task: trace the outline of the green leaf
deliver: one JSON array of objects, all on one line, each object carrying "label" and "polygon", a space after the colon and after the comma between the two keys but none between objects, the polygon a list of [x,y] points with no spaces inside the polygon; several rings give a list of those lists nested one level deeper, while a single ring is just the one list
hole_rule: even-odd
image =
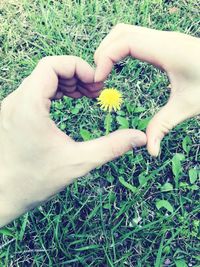
[{"label": "green leaf", "polygon": [[139,180],[139,182],[141,186],[145,186],[147,184],[148,180],[148,179],[145,175],[144,173],[141,173],[138,178]]},{"label": "green leaf", "polygon": [[174,175],[175,178],[176,188],[178,188],[178,181],[181,176],[183,172],[181,161],[183,161],[185,158],[186,157],[182,154],[178,153],[174,155],[172,159],[172,171]]},{"label": "green leaf", "polygon": [[185,155],[181,153],[176,153],[175,156],[178,160],[179,158],[179,161],[181,161],[185,160]]},{"label": "green leaf", "polygon": [[190,189],[195,191],[199,190],[199,186],[195,184],[191,186]]},{"label": "green leaf", "polygon": [[64,105],[62,101],[61,100],[59,101],[54,102],[54,107],[57,109],[61,109],[61,111],[64,107]]},{"label": "green leaf", "polygon": [[77,115],[82,108],[82,105],[81,104],[77,104],[71,111],[71,112],[73,115]]},{"label": "green leaf", "polygon": [[107,203],[103,205],[103,208],[108,209],[112,208],[111,207],[110,203]]},{"label": "green leaf", "polygon": [[163,186],[162,184],[161,191],[163,192],[172,191],[173,189],[173,185],[170,183],[166,182]]},{"label": "green leaf", "polygon": [[159,211],[161,208],[164,208],[170,212],[173,213],[174,210],[172,206],[169,202],[170,201],[164,200],[159,200],[156,202],[156,206]]},{"label": "green leaf", "polygon": [[182,146],[185,152],[188,154],[191,148],[192,141],[190,137],[188,136],[187,136],[183,139],[182,144]]},{"label": "green leaf", "polygon": [[2,228],[1,230],[0,228],[0,234],[7,236],[9,236],[13,237],[14,235],[10,230],[6,228]]},{"label": "green leaf", "polygon": [[136,128],[139,122],[139,118],[138,117],[134,117],[134,119],[133,117],[131,122],[132,128]]},{"label": "green leaf", "polygon": [[162,257],[163,245],[165,237],[165,234],[163,234],[163,236],[161,240],[159,248],[157,254],[156,258],[155,267],[160,267],[162,264],[161,265],[162,261]]},{"label": "green leaf", "polygon": [[141,119],[139,120],[137,128],[140,130],[142,130],[146,129],[147,126],[151,118],[152,117],[148,117],[144,119]]},{"label": "green leaf", "polygon": [[21,226],[20,232],[18,236],[19,240],[22,241],[25,233],[26,226],[28,222],[28,219],[29,213],[26,213],[22,218],[23,222]]},{"label": "green leaf", "polygon": [[83,247],[77,248],[74,250],[79,251],[84,251],[92,249],[97,249],[101,246],[95,244],[93,245],[94,244]]},{"label": "green leaf", "polygon": [[127,119],[123,117],[119,116],[117,116],[116,119],[118,123],[121,127],[119,128],[125,128],[123,129],[128,128],[129,128],[129,123]]},{"label": "green leaf", "polygon": [[179,183],[180,188],[187,189],[191,188],[190,187],[188,183],[186,182],[180,182],[180,185]]},{"label": "green leaf", "polygon": [[193,184],[197,181],[198,177],[198,174],[197,169],[193,168],[189,170],[189,175],[190,183]]},{"label": "green leaf", "polygon": [[60,126],[60,127],[61,130],[65,130],[66,128],[66,124],[65,123],[61,123]]},{"label": "green leaf", "polygon": [[107,181],[111,183],[112,184],[114,180],[114,177],[112,175],[108,175],[107,177]]},{"label": "green leaf", "polygon": [[126,107],[127,110],[130,115],[133,111],[134,111],[135,107],[133,104],[128,102],[129,103],[125,103]]},{"label": "green leaf", "polygon": [[188,266],[184,259],[179,259],[181,260],[177,260],[175,261],[176,267],[188,267]]},{"label": "green leaf", "polygon": [[75,108],[74,107],[71,111],[71,112],[73,115],[77,115],[79,113],[79,109]]},{"label": "green leaf", "polygon": [[165,254],[169,254],[171,250],[170,246],[165,246],[167,247],[164,247],[163,251]]},{"label": "green leaf", "polygon": [[179,177],[182,171],[182,168],[180,160],[175,157],[172,159],[172,171],[175,177]]},{"label": "green leaf", "polygon": [[126,114],[123,110],[119,110],[116,112],[118,116],[120,116],[124,117]]},{"label": "green leaf", "polygon": [[85,129],[81,128],[80,130],[80,134],[84,141],[87,141],[91,139],[91,135],[89,131]]},{"label": "green leaf", "polygon": [[114,203],[116,199],[116,196],[114,192],[110,191],[109,196],[109,203]]},{"label": "green leaf", "polygon": [[133,193],[135,193],[137,191],[137,187],[136,187],[125,181],[123,177],[121,175],[119,178],[120,183],[126,188],[128,189]]},{"label": "green leaf", "polygon": [[139,223],[142,219],[139,215],[137,218],[136,216],[133,220],[133,223],[137,225],[139,224]]},{"label": "green leaf", "polygon": [[134,113],[140,113],[145,111],[147,109],[144,107],[137,107],[134,109]]},{"label": "green leaf", "polygon": [[140,154],[137,154],[136,153],[135,158],[134,160],[135,164],[142,163],[140,162],[144,161],[144,157]]}]

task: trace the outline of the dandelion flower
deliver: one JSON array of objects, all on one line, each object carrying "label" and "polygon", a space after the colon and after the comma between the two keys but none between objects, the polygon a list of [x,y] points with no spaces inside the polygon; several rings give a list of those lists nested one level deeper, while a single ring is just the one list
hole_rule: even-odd
[{"label": "dandelion flower", "polygon": [[122,102],[122,95],[117,89],[113,88],[107,88],[103,90],[98,98],[97,97],[98,103],[104,111],[107,111],[107,109],[110,113],[114,108],[114,111],[120,110],[120,109]]}]

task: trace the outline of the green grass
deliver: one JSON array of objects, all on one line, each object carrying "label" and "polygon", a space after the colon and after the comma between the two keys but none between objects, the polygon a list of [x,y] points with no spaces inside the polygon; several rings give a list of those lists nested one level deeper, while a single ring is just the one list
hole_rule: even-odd
[{"label": "green grass", "polygon": [[[159,158],[155,159],[149,156],[145,148],[138,149],[92,172],[68,187],[49,202],[21,217],[0,231],[0,266],[114,266],[118,267],[125,266],[149,267],[172,266],[180,267],[189,266],[200,266],[200,237],[199,232],[200,224],[199,185],[193,170],[199,167],[199,140],[198,136],[199,124],[198,118],[194,118],[179,125],[166,136],[162,144],[163,151]],[[16,88],[24,77],[30,73],[41,57],[49,55],[73,54],[81,57],[93,65],[93,53],[102,39],[117,22],[131,23],[163,30],[176,30],[198,36],[200,11],[196,1],[184,1],[140,0],[136,1],[104,0],[84,1],[56,0],[16,1],[0,0],[0,100]],[[122,108],[113,119],[112,130],[128,126],[144,130],[149,119],[166,101],[169,93],[166,89],[168,81],[165,75],[148,64],[128,59],[124,61],[122,70],[114,70],[105,84],[122,90],[126,100]],[[61,101],[53,103],[51,115],[60,128],[77,140],[84,138],[95,138],[104,134],[104,115],[97,106],[96,101],[87,99],[75,100],[65,98]],[[170,13],[171,7],[177,7],[176,13]]]}]

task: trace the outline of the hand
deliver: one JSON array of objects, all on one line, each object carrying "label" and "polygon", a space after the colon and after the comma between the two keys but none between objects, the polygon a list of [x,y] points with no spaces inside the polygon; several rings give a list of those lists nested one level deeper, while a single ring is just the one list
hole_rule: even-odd
[{"label": "hand", "polygon": [[50,119],[49,112],[52,98],[60,98],[63,94],[76,98],[84,95],[90,97],[96,97],[102,87],[103,83],[94,83],[94,70],[84,61],[79,58],[70,56],[55,56],[42,59],[30,76],[24,80],[17,90],[3,100],[0,115],[0,223],[0,227],[4,225],[28,210],[38,205],[62,189],[76,178],[83,176],[91,170],[123,154],[134,146],[140,146],[146,144],[146,137],[144,133],[136,130],[127,130],[114,132],[108,136],[86,142],[75,142],[56,127],[55,123]]},{"label": "hand", "polygon": [[119,24],[114,28],[102,42],[95,53],[95,62],[97,66],[95,76],[95,81],[105,81],[112,68],[113,64],[127,56],[131,56],[150,63],[166,71],[169,77],[171,85],[171,94],[168,103],[153,117],[148,126],[146,131],[147,137],[147,147],[150,154],[154,156],[158,155],[160,147],[160,143],[165,134],[169,132],[174,126],[183,121],[200,113],[200,40],[196,38],[180,33],[172,32],[159,31],[141,27],[123,24]]}]

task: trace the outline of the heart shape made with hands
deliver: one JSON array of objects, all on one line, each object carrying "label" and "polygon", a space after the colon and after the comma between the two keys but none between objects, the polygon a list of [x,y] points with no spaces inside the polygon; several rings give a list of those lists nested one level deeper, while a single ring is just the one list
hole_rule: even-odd
[{"label": "heart shape made with hands", "polygon": [[[69,56],[55,56],[42,59],[34,70],[22,83],[19,88],[3,100],[0,115],[0,168],[1,172],[0,187],[0,227],[42,202],[61,190],[75,179],[84,175],[93,169],[120,156],[134,147],[146,145],[149,153],[154,156],[158,156],[161,141],[164,135],[176,125],[184,120],[200,113],[199,101],[200,97],[200,68],[199,39],[179,33],[159,31],[131,25],[119,24],[111,32],[100,45],[95,54],[96,71],[84,60],[77,57]],[[146,136],[143,132],[132,129],[118,130],[106,136],[85,142],[76,142],[57,128],[56,124],[51,119],[49,113],[52,99],[58,99],[65,95],[75,98],[83,96],[96,97],[101,89],[114,64],[126,56],[130,56],[157,66],[167,72],[172,87],[169,101],[153,118],[147,127]]]}]

